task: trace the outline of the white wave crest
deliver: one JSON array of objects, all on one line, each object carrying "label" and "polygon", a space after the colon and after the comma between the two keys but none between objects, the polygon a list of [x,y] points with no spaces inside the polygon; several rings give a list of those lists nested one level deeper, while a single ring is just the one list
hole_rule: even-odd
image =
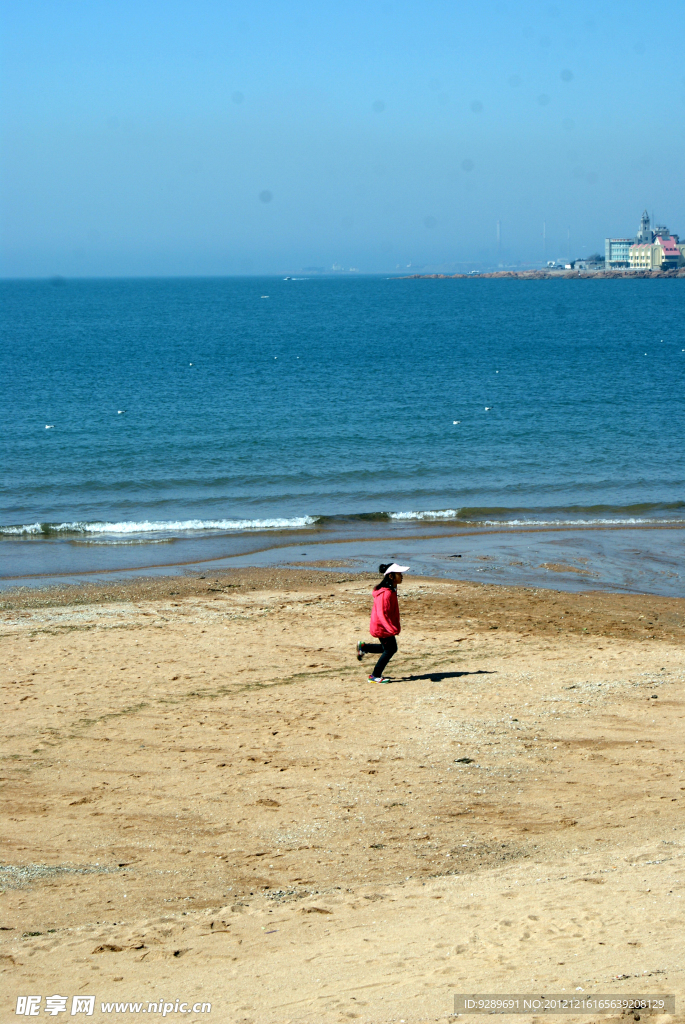
[{"label": "white wave crest", "polygon": [[227,531],[295,529],[313,525],[319,518],[306,515],[301,517],[242,520],[199,520],[96,522],[77,522],[54,524],[30,524],[22,526],[0,527],[0,534],[9,535],[27,535],[63,533],[123,535],[161,533],[208,531]]},{"label": "white wave crest", "polygon": [[28,524],[30,525],[18,526],[0,527],[0,534],[7,535],[28,535],[42,533],[42,528],[40,523]]},{"label": "white wave crest", "polygon": [[655,525],[682,524],[683,520],[654,518],[607,518],[585,519],[550,519],[542,520],[533,518],[523,519],[472,520],[486,526],[503,526],[522,527],[545,526],[555,527],[562,526],[586,526]]},{"label": "white wave crest", "polygon": [[451,520],[458,519],[462,524],[475,523],[484,526],[535,527],[547,526],[551,527],[566,526],[603,526],[660,525],[681,524],[683,519],[634,517],[596,518],[537,518],[533,516],[518,518],[484,519],[475,514],[467,519],[460,517],[460,510],[449,509],[445,510],[413,511],[389,513],[389,519],[402,521]]},{"label": "white wave crest", "polygon": [[413,511],[389,513],[389,518],[393,520],[429,520],[452,519],[456,518],[459,514],[459,510],[449,509],[448,510],[426,511]]}]

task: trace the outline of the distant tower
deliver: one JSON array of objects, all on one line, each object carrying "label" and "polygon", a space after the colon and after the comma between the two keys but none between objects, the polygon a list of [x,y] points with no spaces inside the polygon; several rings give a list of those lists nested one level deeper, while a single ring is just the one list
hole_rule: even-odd
[{"label": "distant tower", "polygon": [[497,220],[496,230],[497,240],[497,255],[499,260],[501,253],[501,224],[500,220]]},{"label": "distant tower", "polygon": [[642,215],[642,216],[638,233],[636,237],[636,242],[639,244],[651,244],[653,240],[653,233],[650,226],[650,218],[646,208]]}]

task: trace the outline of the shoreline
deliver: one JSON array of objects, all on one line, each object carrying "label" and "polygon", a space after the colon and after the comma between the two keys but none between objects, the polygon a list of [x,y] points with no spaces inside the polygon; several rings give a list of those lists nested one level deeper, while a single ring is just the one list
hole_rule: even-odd
[{"label": "shoreline", "polygon": [[[140,577],[159,578],[257,568],[285,569],[295,566],[312,566],[323,559],[334,560],[342,571],[373,571],[388,553],[414,567],[416,572],[436,578],[468,580],[583,592],[587,589],[680,596],[685,590],[685,560],[678,532],[685,527],[685,522],[666,523],[497,526],[483,528],[461,524],[402,523],[389,531],[385,523],[375,532],[366,527],[362,537],[340,531],[332,534],[314,529],[235,536],[172,539],[163,545],[152,543],[147,553],[144,546],[89,544],[60,539],[3,541],[13,548],[17,571],[0,577],[0,595],[19,588],[36,590],[118,580],[134,581]],[[30,571],[35,563],[41,571]]]},{"label": "shoreline", "polygon": [[366,634],[373,574],[264,567],[51,593],[32,591],[0,616],[5,702],[2,724],[5,825],[0,961],[8,1009],[26,991],[95,994],[94,1021],[110,1019],[100,1002],[180,997],[211,1002],[213,1017],[264,1024],[337,1024],[342,1018],[381,1024],[451,1020],[453,992],[546,991],[685,993],[680,969],[685,825],[683,811],[685,599],[594,592],[582,594],[407,576],[400,593],[403,628],[389,686],[372,686],[354,656],[354,641]]},{"label": "shoreline", "polygon": [[656,270],[604,270],[592,271],[554,270],[496,271],[468,274],[423,274],[405,275],[394,279],[400,280],[437,279],[471,279],[486,278],[527,280],[570,279],[584,280],[591,279],[619,279],[623,280],[644,279],[685,279],[685,267],[666,271]]}]

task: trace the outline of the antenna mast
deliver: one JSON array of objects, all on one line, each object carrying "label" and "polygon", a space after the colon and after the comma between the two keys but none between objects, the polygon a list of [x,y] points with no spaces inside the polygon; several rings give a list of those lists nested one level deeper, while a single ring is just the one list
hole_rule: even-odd
[{"label": "antenna mast", "polygon": [[543,265],[546,261],[546,221],[543,221]]}]

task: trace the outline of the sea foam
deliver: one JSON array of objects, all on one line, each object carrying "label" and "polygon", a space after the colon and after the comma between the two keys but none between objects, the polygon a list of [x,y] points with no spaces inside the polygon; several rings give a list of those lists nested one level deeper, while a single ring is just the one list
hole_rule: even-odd
[{"label": "sea foam", "polygon": [[0,535],[17,536],[64,534],[95,535],[101,534],[118,535],[210,531],[281,530],[297,529],[313,525],[318,518],[306,515],[301,517],[239,520],[224,519],[214,520],[137,521],[105,522],[36,523],[20,526],[0,527]]},{"label": "sea foam", "polygon": [[450,509],[446,510],[411,511],[389,513],[390,520],[446,520],[459,518],[459,510]]},{"label": "sea foam", "polygon": [[532,515],[522,517],[510,518],[504,514],[499,518],[494,518],[475,509],[456,509],[396,512],[388,513],[388,519],[399,521],[445,521],[454,520],[461,524],[477,524],[481,526],[532,527],[589,526],[621,526],[682,524],[683,519],[655,517],[651,518],[632,516],[569,518],[568,514],[561,513],[557,518],[550,518],[548,512],[545,518]]}]

